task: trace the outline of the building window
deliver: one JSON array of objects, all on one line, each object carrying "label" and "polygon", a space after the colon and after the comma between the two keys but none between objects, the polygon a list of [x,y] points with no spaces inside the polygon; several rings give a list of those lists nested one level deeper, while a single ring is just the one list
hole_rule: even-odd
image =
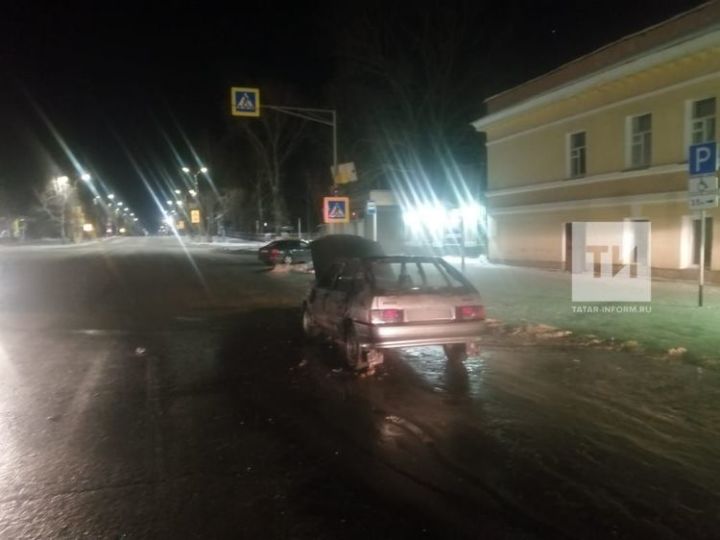
[{"label": "building window", "polygon": [[569,145],[570,143],[570,168],[570,176],[573,177],[583,176],[586,172],[586,132],[578,132],[570,135]]},{"label": "building window", "polygon": [[630,150],[629,154],[631,167],[648,167],[651,163],[652,129],[652,114],[646,114],[630,118],[630,136],[629,140],[630,146]]},{"label": "building window", "polygon": [[[704,263],[707,268],[711,267],[712,258],[713,236],[713,217],[705,217],[706,223],[704,254]],[[702,223],[700,219],[693,219],[693,225],[692,248],[692,264],[696,265],[700,265],[701,233],[701,229]]]},{"label": "building window", "polygon": [[696,144],[715,141],[715,127],[716,101],[714,97],[693,102],[691,113],[691,143]]}]

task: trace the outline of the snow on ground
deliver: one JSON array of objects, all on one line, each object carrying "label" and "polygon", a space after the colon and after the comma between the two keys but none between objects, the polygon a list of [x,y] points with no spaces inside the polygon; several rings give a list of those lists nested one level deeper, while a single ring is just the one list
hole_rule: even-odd
[{"label": "snow on ground", "polygon": [[197,241],[193,242],[194,245],[212,247],[229,251],[256,251],[261,247],[267,244],[270,241],[259,241],[247,240],[239,238],[223,237],[213,237],[213,242],[201,241]]},{"label": "snow on ground", "polygon": [[[697,308],[697,284],[675,280],[653,280],[651,312],[617,312],[582,313],[573,310],[571,298],[571,274],[563,272],[473,262],[467,259],[465,274],[481,293],[489,317],[500,320],[505,324],[532,332],[542,325],[553,329],[549,334],[559,331],[568,330],[588,344],[611,343],[620,348],[658,353],[670,359],[688,359],[702,364],[720,366],[720,286],[705,286],[705,307]],[[612,307],[639,306],[643,304],[607,303]]]},{"label": "snow on ground", "polygon": [[[484,255],[477,257],[465,257],[465,263],[466,267],[491,266],[497,266],[492,263],[488,261],[487,257]],[[462,260],[460,256],[448,255],[442,257],[444,260],[459,269],[461,268]]]}]

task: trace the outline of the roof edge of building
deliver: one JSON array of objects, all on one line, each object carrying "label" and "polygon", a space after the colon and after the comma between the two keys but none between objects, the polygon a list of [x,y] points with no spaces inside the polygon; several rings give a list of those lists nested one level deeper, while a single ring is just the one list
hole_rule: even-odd
[{"label": "roof edge of building", "polygon": [[[580,57],[574,59],[552,70],[485,99],[487,114],[471,124],[477,129],[486,124],[499,113],[515,107],[540,96],[550,95],[579,81],[588,79],[648,55],[711,32],[720,27],[720,1],[712,0],[696,7],[616,40]],[[648,44],[627,52],[621,51],[623,47],[633,48],[631,44],[645,38],[653,32]],[[610,56],[605,60],[597,58],[605,54]],[[579,73],[572,73],[574,69]],[[553,78],[560,79],[553,82]]]}]

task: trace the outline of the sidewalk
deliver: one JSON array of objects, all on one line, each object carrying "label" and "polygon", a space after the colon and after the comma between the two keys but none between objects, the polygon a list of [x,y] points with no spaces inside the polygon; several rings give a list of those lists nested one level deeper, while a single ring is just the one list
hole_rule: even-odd
[{"label": "sidewalk", "polygon": [[256,252],[259,248],[267,244],[267,241],[258,241],[229,237],[213,236],[212,242],[208,242],[206,239],[189,240],[194,245],[207,247],[211,247],[225,251],[252,251]]},{"label": "sidewalk", "polygon": [[[686,358],[697,362],[720,365],[720,286],[705,286],[705,307],[697,308],[697,284],[683,281],[653,280],[651,313],[574,313],[571,298],[571,275],[564,272],[486,264],[469,259],[465,274],[481,293],[489,317],[511,325],[544,324],[570,331],[579,336],[593,335],[603,339],[612,339],[620,343],[634,342],[650,352],[667,352],[671,349],[683,348],[687,350]],[[449,261],[459,269],[459,259]],[[621,302],[611,304],[622,306]],[[627,343],[633,347],[637,344]]]}]

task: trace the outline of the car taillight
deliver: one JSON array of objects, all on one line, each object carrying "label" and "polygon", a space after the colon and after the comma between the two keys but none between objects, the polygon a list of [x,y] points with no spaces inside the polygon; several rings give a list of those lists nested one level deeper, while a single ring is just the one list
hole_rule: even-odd
[{"label": "car taillight", "polygon": [[280,250],[274,248],[270,251],[270,255],[273,257],[279,257],[280,255]]},{"label": "car taillight", "polygon": [[371,310],[371,321],[374,323],[398,323],[403,321],[403,310],[397,309],[380,309],[376,310]]},{"label": "car taillight", "polygon": [[470,305],[466,306],[456,306],[456,319],[463,320],[481,320],[485,319],[485,311],[483,306],[479,305]]}]

